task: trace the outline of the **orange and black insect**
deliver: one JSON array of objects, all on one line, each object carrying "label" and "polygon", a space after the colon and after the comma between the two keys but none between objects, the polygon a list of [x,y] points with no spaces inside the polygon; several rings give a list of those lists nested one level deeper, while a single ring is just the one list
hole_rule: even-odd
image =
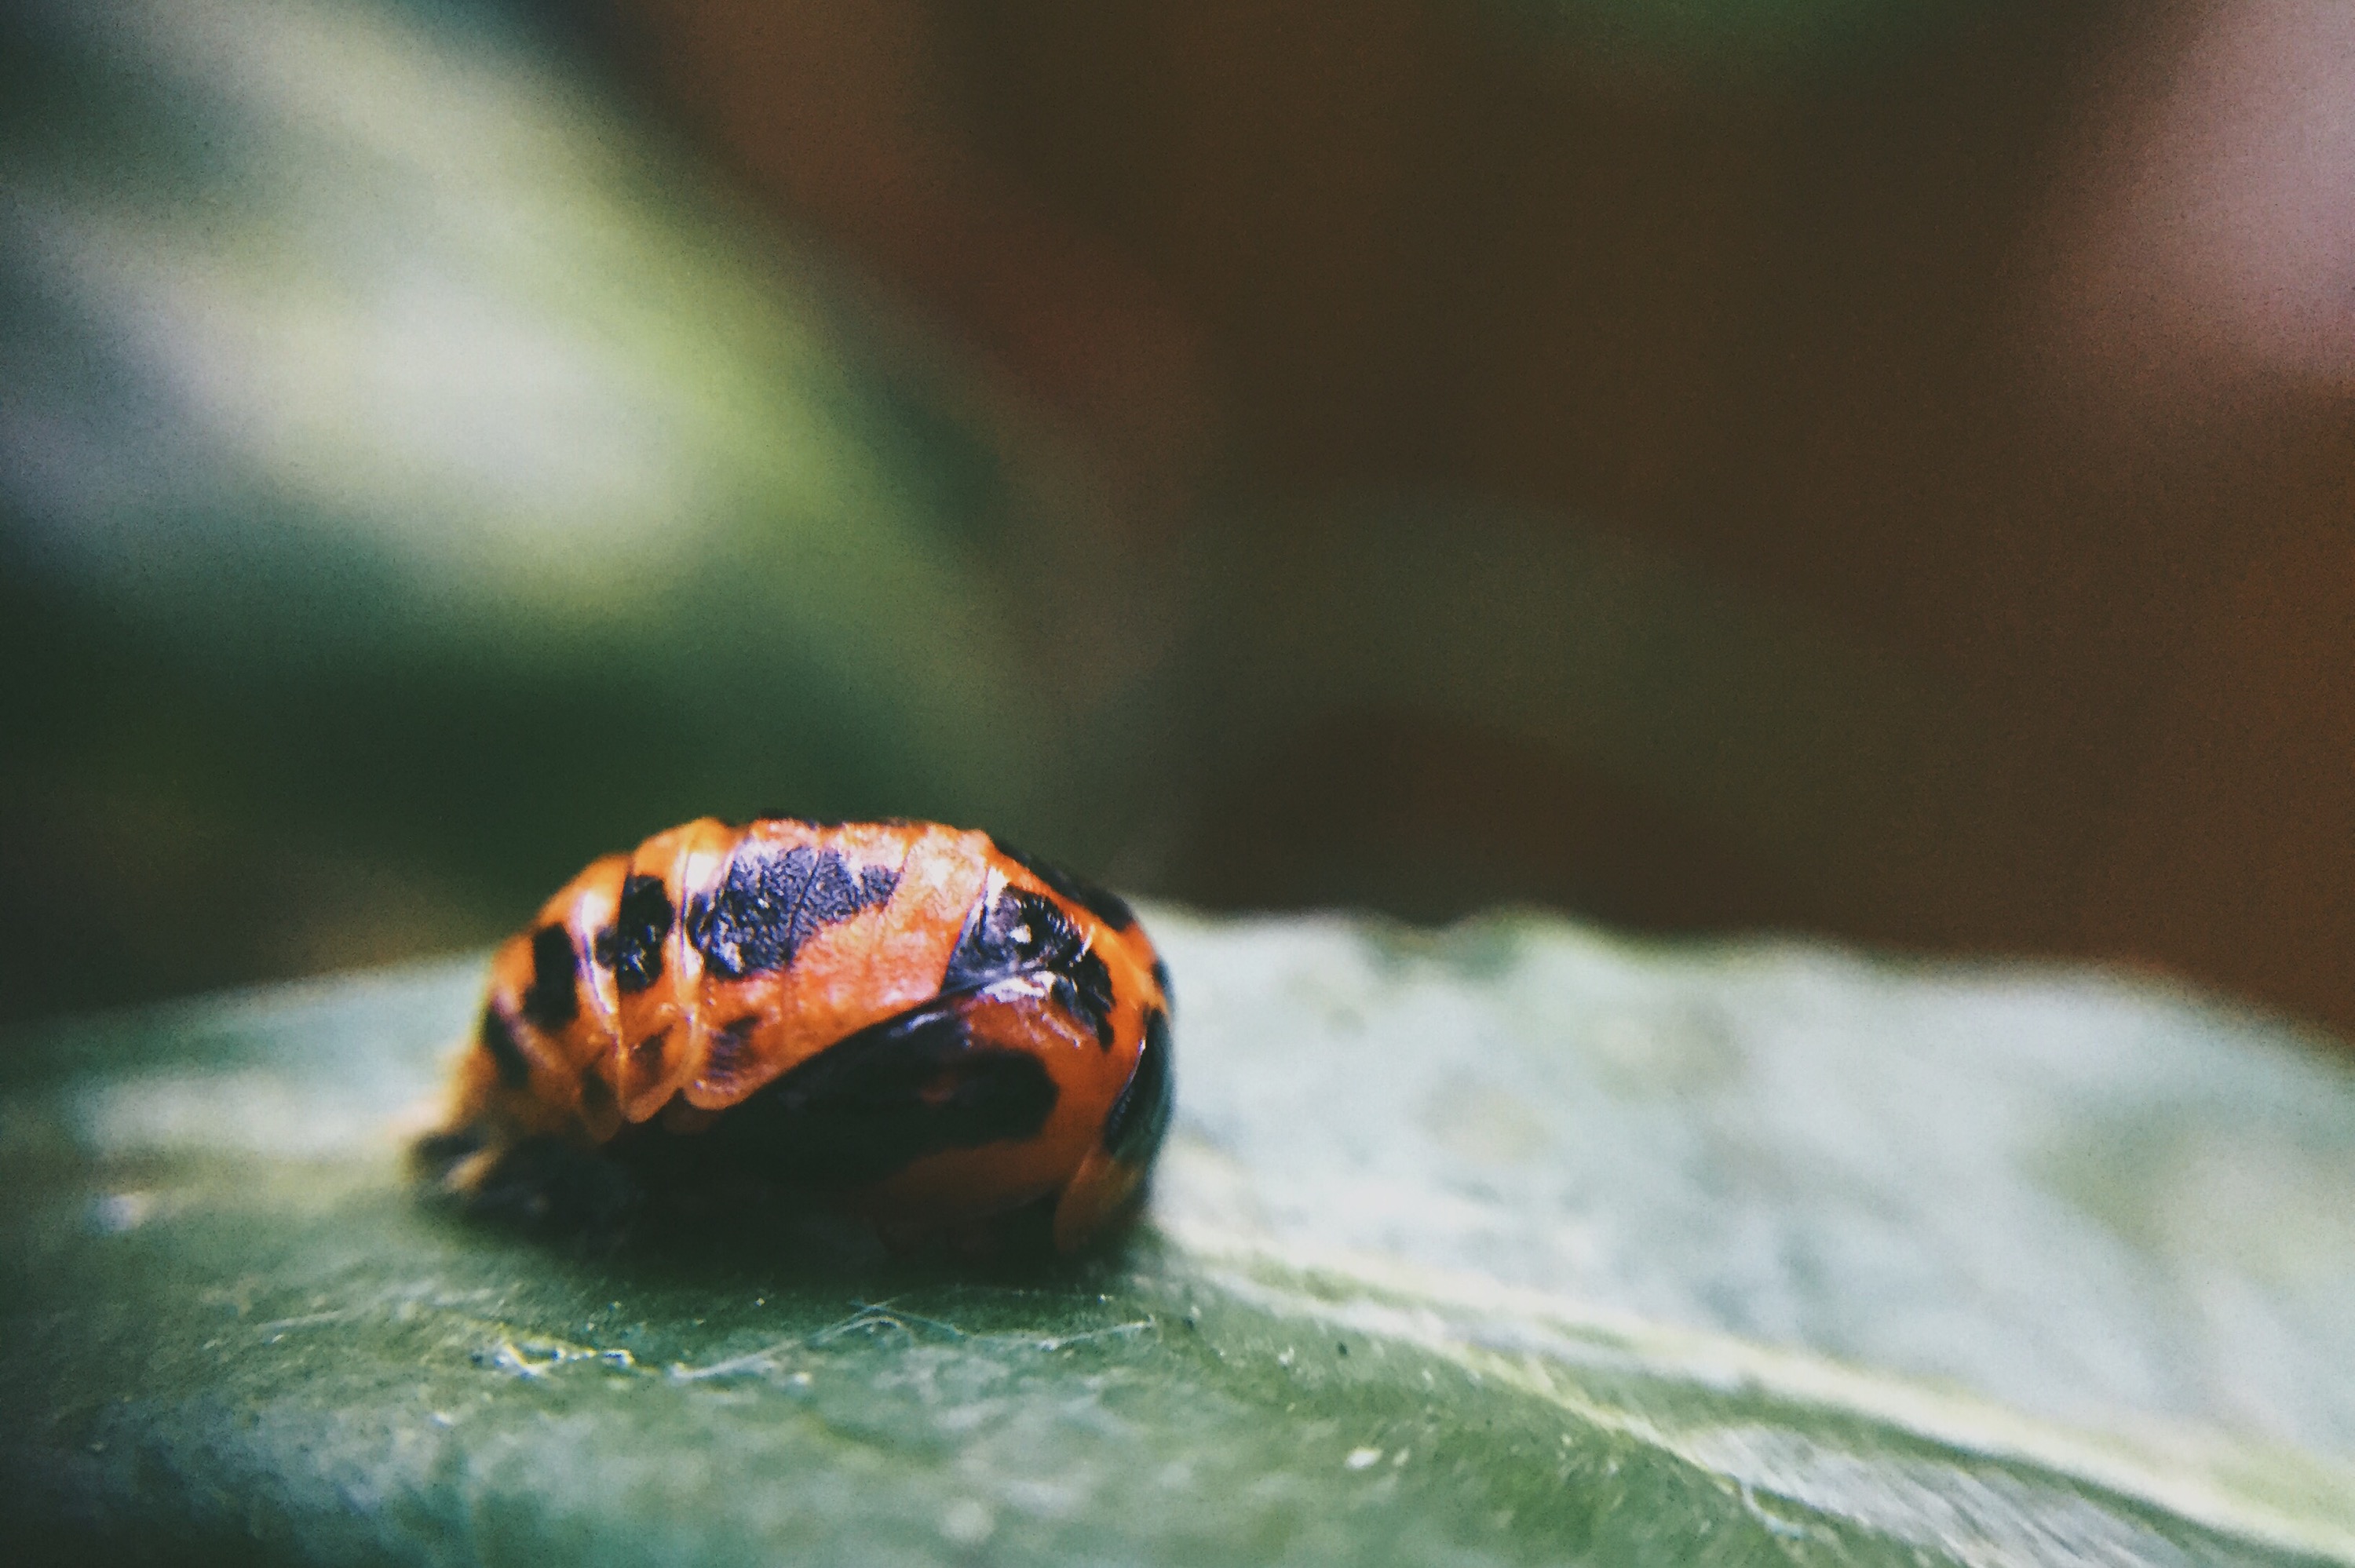
[{"label": "orange and black insect", "polygon": [[517,1171],[554,1151],[593,1152],[648,1178],[789,1189],[868,1219],[894,1247],[986,1237],[1015,1213],[1047,1217],[1057,1250],[1080,1249],[1135,1208],[1171,1112],[1168,975],[1124,901],[972,832],[926,822],[826,823],[772,817],[741,826],[699,819],[591,863],[497,951],[475,1039],[460,1064],[448,1126],[420,1144],[420,1160],[462,1198],[514,1191]]}]

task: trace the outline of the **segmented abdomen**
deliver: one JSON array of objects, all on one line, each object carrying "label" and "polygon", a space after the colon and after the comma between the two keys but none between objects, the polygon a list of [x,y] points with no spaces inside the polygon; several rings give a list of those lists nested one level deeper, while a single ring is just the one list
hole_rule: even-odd
[{"label": "segmented abdomen", "polygon": [[991,844],[986,835],[928,824],[818,825],[781,818],[738,828],[707,818],[654,836],[631,853],[597,860],[545,906],[536,922],[500,948],[481,1026],[484,1047],[508,1089],[529,1089],[551,1109],[572,1110],[594,1139],[650,1118],[674,1099],[705,1113],[728,1107],[831,1043],[936,995],[966,914],[984,892]]}]

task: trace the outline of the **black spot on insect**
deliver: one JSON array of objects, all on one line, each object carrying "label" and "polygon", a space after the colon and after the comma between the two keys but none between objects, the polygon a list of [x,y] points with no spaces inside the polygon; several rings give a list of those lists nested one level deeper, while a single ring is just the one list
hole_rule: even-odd
[{"label": "black spot on insect", "polygon": [[1079,939],[1077,931],[1050,901],[1006,887],[994,897],[978,900],[968,914],[943,975],[943,992],[968,991],[1043,968],[1061,948]]},{"label": "black spot on insect", "polygon": [[1116,1160],[1132,1165],[1142,1165],[1151,1160],[1165,1134],[1172,1108],[1172,1044],[1167,1015],[1156,1008],[1146,1012],[1144,1043],[1135,1068],[1108,1112],[1102,1134],[1103,1145]]},{"label": "black spot on insect", "polygon": [[956,1003],[936,1001],[857,1032],[794,1067],[696,1133],[630,1139],[616,1152],[677,1175],[745,1175],[810,1187],[856,1186],[877,1181],[929,1154],[1036,1136],[1060,1097],[1046,1065],[1027,1052],[975,1045]]},{"label": "black spot on insect", "polygon": [[839,851],[805,846],[786,847],[749,839],[735,849],[718,890],[689,899],[685,921],[687,938],[703,957],[709,972],[731,980],[789,966],[804,945],[824,928],[886,901],[898,882],[854,873]]},{"label": "black spot on insect", "polygon": [[706,1083],[723,1089],[751,1065],[751,1037],[761,1021],[756,1014],[739,1018],[713,1031],[708,1039],[701,1075]]},{"label": "black spot on insect", "polygon": [[1017,976],[1045,975],[1053,999],[1094,1033],[1103,1049],[1113,1044],[1113,986],[1109,969],[1081,932],[1050,898],[1007,887],[970,913],[943,978],[943,993],[968,992]]},{"label": "black spot on insect", "polygon": [[880,866],[868,866],[859,873],[860,896],[867,906],[879,906],[890,902],[900,882],[900,874],[897,869]]},{"label": "black spot on insect", "polygon": [[1100,957],[1091,951],[1082,953],[1065,969],[1053,973],[1050,988],[1053,998],[1094,1032],[1102,1050],[1110,1051],[1114,1033],[1110,1014],[1114,1003],[1113,988],[1108,969]]},{"label": "black spot on insect", "polygon": [[1084,907],[1116,930],[1125,930],[1137,923],[1132,907],[1118,895],[1049,863],[1030,855],[994,837],[992,841],[999,852],[1026,869],[1055,893]]},{"label": "black spot on insect", "polygon": [[677,917],[661,877],[634,874],[625,880],[618,905],[614,924],[597,932],[591,944],[594,961],[613,971],[621,992],[631,995],[647,990],[663,975],[663,947]]},{"label": "black spot on insect", "polygon": [[579,1011],[577,982],[579,958],[568,930],[558,923],[539,927],[532,937],[533,978],[521,1001],[519,1011],[526,1021],[547,1032],[559,1031],[573,1021]]},{"label": "black spot on insect", "polygon": [[485,1008],[478,1027],[478,1040],[482,1048],[494,1063],[502,1086],[513,1089],[525,1087],[529,1082],[529,1065],[514,1035],[511,1025],[496,1005]]}]

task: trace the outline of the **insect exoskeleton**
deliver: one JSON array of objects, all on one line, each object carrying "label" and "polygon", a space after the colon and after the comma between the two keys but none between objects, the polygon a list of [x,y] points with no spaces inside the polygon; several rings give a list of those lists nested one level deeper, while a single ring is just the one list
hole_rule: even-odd
[{"label": "insect exoskeleton", "polygon": [[474,1040],[462,1056],[447,1124],[418,1145],[419,1161],[445,1191],[486,1206],[546,1205],[538,1175],[585,1153],[639,1185],[773,1187],[867,1219],[894,1249],[988,1237],[1013,1215],[1045,1217],[1056,1250],[1081,1250],[1135,1210],[1173,1103],[1168,974],[1124,900],[974,832],[913,821],[834,824],[773,816],[741,825],[698,819],[591,863],[497,950]]}]

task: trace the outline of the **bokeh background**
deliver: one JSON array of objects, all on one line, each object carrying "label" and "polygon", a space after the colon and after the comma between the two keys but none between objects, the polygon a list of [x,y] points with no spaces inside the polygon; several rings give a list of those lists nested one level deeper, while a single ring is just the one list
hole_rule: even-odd
[{"label": "bokeh background", "polygon": [[1498,900],[1547,905],[1643,931],[1815,931],[1911,950],[2091,957],[2151,966],[2349,1031],[2355,1021],[2355,9],[2331,0],[5,0],[0,41],[0,1015],[14,1019],[478,944],[515,924],[586,858],[695,813],[923,814],[984,825],[1134,889],[1225,909],[1357,905],[1433,921]]}]

